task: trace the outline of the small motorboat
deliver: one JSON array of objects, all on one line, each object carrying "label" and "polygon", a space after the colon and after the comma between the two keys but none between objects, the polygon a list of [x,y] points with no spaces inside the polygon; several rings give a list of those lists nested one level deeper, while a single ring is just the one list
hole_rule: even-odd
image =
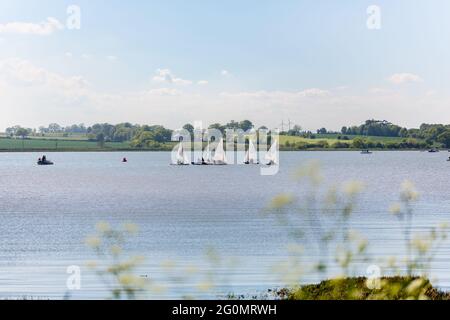
[{"label": "small motorboat", "polygon": [[39,165],[53,165],[55,164],[51,161],[47,160],[38,160],[37,163]]},{"label": "small motorboat", "polygon": [[44,155],[38,159],[37,164],[40,165],[52,165],[55,164],[51,161],[47,160],[47,159],[46,155]]},{"label": "small motorboat", "polygon": [[372,152],[370,150],[366,149],[367,150],[363,150],[362,149],[361,154],[372,154]]},{"label": "small motorboat", "polygon": [[122,160],[123,163],[127,163],[128,162],[127,158],[124,157]]},{"label": "small motorboat", "polygon": [[435,153],[439,152],[439,149],[433,148],[427,151],[430,153]]}]

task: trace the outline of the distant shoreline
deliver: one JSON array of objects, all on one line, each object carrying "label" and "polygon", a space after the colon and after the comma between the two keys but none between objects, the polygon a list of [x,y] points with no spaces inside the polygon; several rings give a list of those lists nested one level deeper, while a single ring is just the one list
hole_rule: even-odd
[{"label": "distant shoreline", "polygon": [[[22,150],[8,149],[0,149],[0,153],[40,153],[44,152],[51,153],[78,153],[76,152],[84,153],[93,152],[97,153],[116,152],[137,152],[135,153],[144,152],[170,152],[173,150],[165,149],[167,150],[149,149],[135,149],[131,148],[129,149],[57,149],[59,150],[51,149],[26,149]],[[357,152],[359,153],[363,150],[355,149],[334,149],[328,148],[314,149],[310,149],[300,150],[284,149],[280,149],[280,152],[346,152]],[[400,152],[409,151],[424,152],[428,152],[428,149],[370,149],[370,151],[375,152]],[[450,152],[450,150],[445,149],[441,149],[440,152]]]},{"label": "distant shoreline", "polygon": [[[0,136],[0,152],[113,152],[170,152],[177,146],[178,142],[168,141],[154,142],[143,145],[135,145],[130,141],[108,141],[100,142],[87,139],[77,139],[65,137],[36,137],[21,139]],[[375,137],[371,137],[366,140],[359,136],[347,138],[352,140],[339,139],[333,135],[322,135],[314,139],[291,136],[280,135],[279,140],[279,149],[284,152],[307,151],[360,151],[364,150],[377,151],[426,151],[430,149],[445,150],[444,146],[434,145],[428,145],[420,141],[397,138]],[[206,147],[205,142],[203,147]]]}]

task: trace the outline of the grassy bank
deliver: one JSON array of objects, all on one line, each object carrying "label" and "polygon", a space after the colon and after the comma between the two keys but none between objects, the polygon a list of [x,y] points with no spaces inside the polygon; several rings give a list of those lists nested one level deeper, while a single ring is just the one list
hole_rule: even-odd
[{"label": "grassy bank", "polygon": [[100,144],[95,141],[90,141],[86,139],[62,138],[39,138],[17,139],[6,138],[2,137],[0,140],[0,151],[7,152],[34,152],[41,151],[54,152],[77,151],[147,151],[171,151],[174,145],[173,143],[161,144],[156,144],[149,148],[133,148],[129,142],[107,142]]},{"label": "grassy bank", "polygon": [[[66,137],[56,136],[34,136],[23,139],[0,136],[0,152],[41,152],[45,151],[49,152],[62,151],[141,151],[171,151],[175,145],[175,142],[163,143],[159,143],[155,142],[144,148],[133,147],[129,141],[119,142],[107,142],[101,143],[94,141],[88,140],[86,136],[70,136]],[[341,136],[334,134],[317,135],[313,138],[309,138],[294,136],[280,136],[280,151],[316,151],[355,150],[359,150],[367,148],[374,150],[422,150],[427,148],[423,141],[400,138],[351,136]]]},{"label": "grassy bank", "polygon": [[[284,151],[311,150],[359,150],[363,149],[382,150],[422,150],[432,147],[423,140],[419,139],[396,137],[362,136],[330,134],[318,134],[310,137],[290,136],[280,136],[280,149]],[[436,148],[440,146],[432,146]]]},{"label": "grassy bank", "polygon": [[376,143],[379,142],[386,143],[390,142],[395,143],[403,142],[404,138],[398,137],[386,137],[364,136],[340,135],[336,134],[318,134],[313,137],[315,138],[308,138],[297,136],[290,136],[280,135],[280,144],[284,146],[287,142],[290,144],[301,143],[314,144],[320,141],[325,141],[331,145],[338,142],[352,144],[355,138],[364,139],[372,141]]},{"label": "grassy bank", "polygon": [[[362,277],[352,278],[335,279],[324,281],[318,284],[305,285],[294,289],[286,289],[276,290],[275,294],[278,298],[292,300],[390,300],[422,299],[427,300],[450,300],[450,293],[441,291],[435,288],[428,279],[416,277],[385,277],[380,279],[378,284],[372,283],[366,278]],[[372,285],[375,289],[369,289]]]}]

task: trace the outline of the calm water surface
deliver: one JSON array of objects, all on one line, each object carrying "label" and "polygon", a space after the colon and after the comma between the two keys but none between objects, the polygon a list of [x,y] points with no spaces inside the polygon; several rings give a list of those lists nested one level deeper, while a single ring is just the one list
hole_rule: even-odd
[{"label": "calm water surface", "polygon": [[[328,184],[340,183],[346,180],[359,180],[365,183],[366,189],[359,202],[351,226],[369,239],[371,259],[394,255],[400,257],[404,252],[400,223],[387,212],[390,204],[398,200],[399,185],[406,179],[413,181],[422,195],[415,207],[415,231],[422,232],[444,221],[450,221],[450,163],[445,161],[449,157],[446,152],[432,154],[421,152],[377,152],[372,155],[362,155],[357,152],[282,152],[280,172],[274,176],[260,176],[258,166],[197,166],[179,167],[169,166],[170,153],[58,153],[46,155],[57,165],[40,167],[34,164],[39,155],[34,153],[0,153],[0,298],[12,298],[24,296],[47,298],[63,298],[66,294],[67,265],[80,265],[82,270],[82,289],[69,292],[71,298],[108,298],[108,293],[96,277],[85,266],[85,262],[96,258],[83,242],[86,236],[93,233],[95,222],[108,221],[115,226],[131,220],[139,225],[140,233],[130,241],[127,251],[146,256],[146,262],[137,272],[169,284],[167,291],[150,294],[150,298],[172,298],[194,293],[191,284],[165,279],[170,272],[177,274],[187,266],[194,265],[201,269],[206,268],[205,251],[213,247],[221,256],[236,260],[232,268],[218,268],[216,278],[218,286],[212,294],[225,294],[229,292],[252,294],[284,284],[270,268],[286,258],[288,244],[292,241],[274,217],[263,214],[263,209],[274,195],[295,189],[302,192],[292,178],[292,172],[300,165],[311,159],[319,159]],[[432,267],[431,276],[441,288],[450,288],[450,246],[446,242]],[[179,270],[171,271],[160,267],[162,263],[168,260],[177,262]],[[357,265],[357,272],[364,275],[368,264]],[[306,244],[305,261],[315,254]],[[119,161],[125,156],[130,160],[126,165]],[[304,281],[317,281],[317,278],[305,277]]]}]

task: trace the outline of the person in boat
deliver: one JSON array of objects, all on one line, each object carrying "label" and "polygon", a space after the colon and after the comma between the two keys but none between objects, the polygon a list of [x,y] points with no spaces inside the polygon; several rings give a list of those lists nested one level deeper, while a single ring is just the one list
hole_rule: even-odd
[{"label": "person in boat", "polygon": [[45,162],[47,161],[46,156],[47,155],[43,155],[42,158],[42,162],[46,163]]},{"label": "person in boat", "polygon": [[126,163],[128,161],[126,157],[124,157],[122,161],[124,163]]}]

